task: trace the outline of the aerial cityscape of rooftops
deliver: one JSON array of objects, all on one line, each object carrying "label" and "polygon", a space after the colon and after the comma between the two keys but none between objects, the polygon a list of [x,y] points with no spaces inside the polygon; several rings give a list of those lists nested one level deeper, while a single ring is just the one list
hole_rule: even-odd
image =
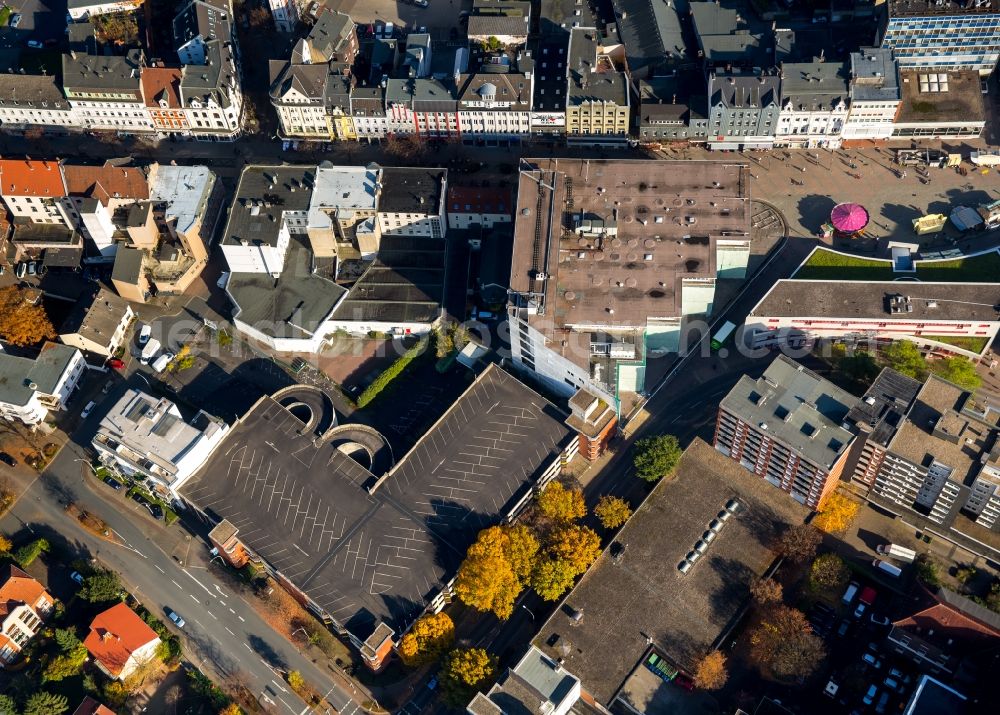
[{"label": "aerial cityscape of rooftops", "polygon": [[1000,671],[1000,50],[1000,0],[65,0],[0,0],[0,715],[330,715],[975,715],[998,711],[989,676]]}]

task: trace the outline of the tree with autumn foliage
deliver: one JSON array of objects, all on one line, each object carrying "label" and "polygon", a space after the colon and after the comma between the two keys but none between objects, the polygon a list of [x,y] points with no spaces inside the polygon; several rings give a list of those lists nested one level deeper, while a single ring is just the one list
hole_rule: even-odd
[{"label": "tree with autumn foliage", "polygon": [[775,603],[780,603],[783,599],[783,588],[780,583],[771,578],[756,578],[750,585],[750,594],[755,603],[761,605],[765,605]]},{"label": "tree with autumn foliage", "polygon": [[513,611],[514,601],[527,584],[535,565],[536,555],[539,549],[539,542],[532,532],[524,525],[506,525],[491,527],[480,532],[475,543],[470,546],[456,576],[455,594],[465,603],[481,611],[490,611],[502,619],[508,618]]},{"label": "tree with autumn foliage", "polygon": [[4,535],[0,535],[0,554],[9,554],[13,547],[12,543],[9,538]]},{"label": "tree with autumn foliage", "polygon": [[56,333],[43,307],[29,298],[29,291],[12,285],[0,289],[0,338],[16,346],[32,346],[56,337]]},{"label": "tree with autumn foliage", "polygon": [[838,555],[830,553],[818,556],[813,562],[810,568],[809,583],[814,589],[837,591],[846,584],[850,576],[850,572],[844,561]]},{"label": "tree with autumn foliage", "polygon": [[832,492],[820,505],[818,514],[812,521],[813,526],[827,533],[836,534],[845,531],[853,521],[859,510],[858,503],[837,492]]},{"label": "tree with autumn foliage", "polygon": [[242,709],[235,703],[230,703],[218,711],[218,715],[243,715]]},{"label": "tree with autumn foliage", "polygon": [[613,529],[625,524],[630,517],[632,512],[627,501],[619,497],[608,495],[604,495],[599,500],[594,512],[605,529]]},{"label": "tree with autumn foliage", "polygon": [[558,481],[553,481],[548,484],[536,498],[536,505],[542,515],[556,522],[572,522],[585,516],[587,512],[582,490],[576,489],[568,489]]},{"label": "tree with autumn foliage", "polygon": [[453,649],[442,659],[440,678],[445,699],[450,704],[457,707],[463,707],[469,703],[477,690],[483,687],[494,677],[497,666],[497,659],[481,648]]},{"label": "tree with autumn foliage", "polygon": [[777,549],[783,556],[794,562],[804,562],[812,559],[822,539],[821,533],[813,526],[806,524],[800,524],[789,528],[781,535]]},{"label": "tree with autumn foliage", "polygon": [[424,615],[415,622],[409,631],[401,639],[398,651],[402,661],[407,665],[413,667],[432,662],[438,659],[442,653],[453,645],[455,638],[455,629],[453,621],[447,614],[441,613]]},{"label": "tree with autumn foliage", "polygon": [[571,587],[576,576],[585,572],[599,555],[601,549],[599,536],[590,528],[578,525],[565,525],[552,531],[546,540],[543,556],[538,562],[531,577],[531,585],[542,598],[549,601],[556,600]]},{"label": "tree with autumn foliage", "polygon": [[815,635],[805,615],[799,610],[783,605],[779,605],[769,610],[750,634],[751,654],[761,668],[782,679],[802,679],[812,674],[825,656],[822,640]]},{"label": "tree with autumn foliage", "polygon": [[705,690],[717,690],[723,687],[728,679],[728,672],[726,666],[726,656],[719,651],[712,651],[699,660],[695,668],[694,679],[698,688]]}]

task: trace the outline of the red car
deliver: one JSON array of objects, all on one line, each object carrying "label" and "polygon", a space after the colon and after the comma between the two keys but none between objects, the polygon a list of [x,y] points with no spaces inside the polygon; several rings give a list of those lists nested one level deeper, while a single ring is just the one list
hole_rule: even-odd
[{"label": "red car", "polygon": [[686,691],[690,692],[695,689],[695,684],[692,678],[683,674],[679,674],[671,681],[675,684]]},{"label": "red car", "polygon": [[110,358],[107,364],[112,368],[117,370],[121,370],[125,367],[125,363],[121,360],[117,358]]}]

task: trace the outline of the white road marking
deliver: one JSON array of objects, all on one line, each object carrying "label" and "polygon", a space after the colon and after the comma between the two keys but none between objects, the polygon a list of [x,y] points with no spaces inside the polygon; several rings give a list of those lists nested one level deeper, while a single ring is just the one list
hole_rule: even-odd
[{"label": "white road marking", "polygon": [[272,679],[271,682],[273,684],[283,692],[287,693],[289,691],[279,683],[276,681]]},{"label": "white road marking", "polygon": [[155,568],[160,571],[160,572],[165,574],[165,572],[162,568],[155,564],[154,563]]},{"label": "white road marking", "polygon": [[172,580],[172,583],[176,586],[182,590],[183,590],[182,586],[177,582],[174,580]]},{"label": "white road marking", "polygon": [[233,614],[235,615],[235,610],[231,608],[229,608],[229,611]]},{"label": "white road marking", "polygon": [[253,652],[251,647],[246,643],[243,643],[243,644],[246,648],[252,652]]},{"label": "white road marking", "polygon": [[191,574],[185,569],[182,569],[183,573],[187,574],[192,580],[196,583],[211,596],[215,597],[215,594]]},{"label": "white road marking", "polygon": [[225,631],[226,629],[230,634],[235,636],[236,634],[231,630],[227,627],[226,626]]},{"label": "white road marking", "polygon": [[245,620],[242,616],[238,616],[238,617],[241,622],[245,622]]},{"label": "white road marking", "polygon": [[218,619],[211,611],[207,611],[208,613],[213,619],[218,620]]},{"label": "white road marking", "polygon": [[195,602],[200,604],[200,602],[193,594],[189,594],[189,595]]}]

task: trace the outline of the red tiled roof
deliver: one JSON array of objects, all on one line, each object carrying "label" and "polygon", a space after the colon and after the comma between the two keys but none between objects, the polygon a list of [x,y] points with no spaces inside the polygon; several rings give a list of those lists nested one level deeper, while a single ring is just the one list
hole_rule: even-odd
[{"label": "red tiled roof", "polygon": [[86,196],[97,199],[106,205],[110,198],[126,198],[138,200],[145,200],[149,198],[149,185],[142,170],[135,167],[118,167],[109,162],[101,166],[76,165],[68,164],[63,165],[67,195]]},{"label": "red tiled roof", "polygon": [[73,713],[73,715],[116,715],[115,712],[87,695],[81,703]]},{"label": "red tiled roof", "polygon": [[169,109],[181,109],[182,105],[179,90],[182,74],[180,68],[144,68],[141,77],[142,94],[145,101],[145,106],[153,108],[160,108],[161,95],[165,98]]},{"label": "red tiled roof", "polygon": [[106,670],[116,676],[122,672],[134,652],[154,640],[158,639],[157,634],[133,611],[125,603],[120,603],[96,616],[90,627],[90,632],[83,642],[92,656],[101,663]]},{"label": "red tiled roof", "polygon": [[448,196],[447,211],[453,213],[468,213],[511,214],[512,209],[510,189],[503,188],[451,186],[448,190]]},{"label": "red tiled roof", "polygon": [[57,163],[47,161],[6,159],[0,161],[0,194],[14,196],[34,196],[56,198],[62,198],[65,194],[63,179]]},{"label": "red tiled roof", "polygon": [[45,588],[39,582],[16,566],[10,565],[0,570],[0,577],[2,581],[0,585],[0,610],[4,615],[11,610],[11,604],[28,604],[33,606],[43,594],[47,596],[49,601],[54,600],[47,593]]},{"label": "red tiled roof", "polygon": [[1000,636],[1000,632],[989,626],[978,621],[943,603],[938,603],[911,616],[895,622],[894,625],[903,629],[915,631],[922,635],[926,635],[933,631],[934,637],[951,639],[969,647],[985,646]]}]

